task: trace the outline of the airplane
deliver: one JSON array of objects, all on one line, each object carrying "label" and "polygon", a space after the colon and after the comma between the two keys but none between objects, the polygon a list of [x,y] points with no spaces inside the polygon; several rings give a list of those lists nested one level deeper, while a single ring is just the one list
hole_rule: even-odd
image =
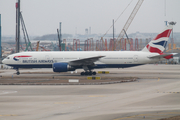
[{"label": "airplane", "polygon": [[63,72],[74,71],[77,69],[84,69],[84,72],[81,72],[81,75],[96,75],[96,71],[92,71],[93,69],[106,68],[124,68],[131,67],[157,62],[164,59],[171,59],[176,53],[163,53],[167,44],[167,42],[171,33],[172,29],[175,24],[175,22],[169,22],[169,25],[152,40],[140,51],[44,51],[22,52],[13,54],[6,57],[2,62],[2,63],[15,68],[17,72],[18,73],[15,74],[20,75],[19,68],[52,68],[54,72]]}]

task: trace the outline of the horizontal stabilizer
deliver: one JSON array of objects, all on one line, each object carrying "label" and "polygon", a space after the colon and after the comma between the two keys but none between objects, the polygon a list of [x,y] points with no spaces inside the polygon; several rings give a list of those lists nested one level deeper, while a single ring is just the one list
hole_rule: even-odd
[{"label": "horizontal stabilizer", "polygon": [[175,55],[179,53],[163,53],[163,54],[149,57],[149,58],[153,58],[151,59],[156,58],[162,59],[161,58],[169,59],[173,58],[174,54]]}]

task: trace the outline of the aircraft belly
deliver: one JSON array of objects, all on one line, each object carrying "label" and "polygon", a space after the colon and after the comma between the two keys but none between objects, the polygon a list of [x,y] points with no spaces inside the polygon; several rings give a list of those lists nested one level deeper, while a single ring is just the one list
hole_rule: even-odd
[{"label": "aircraft belly", "polygon": [[6,65],[11,66],[15,68],[52,68],[52,64],[8,64]]},{"label": "aircraft belly", "polygon": [[132,67],[142,65],[144,64],[96,64],[96,66],[92,68],[123,68]]}]

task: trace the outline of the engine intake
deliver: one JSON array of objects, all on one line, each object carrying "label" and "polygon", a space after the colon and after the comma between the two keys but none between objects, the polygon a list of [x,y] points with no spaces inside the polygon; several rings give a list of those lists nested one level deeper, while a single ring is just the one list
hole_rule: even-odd
[{"label": "engine intake", "polygon": [[75,68],[71,66],[67,63],[54,63],[53,66],[53,71],[56,72],[61,72],[74,71],[75,69]]}]

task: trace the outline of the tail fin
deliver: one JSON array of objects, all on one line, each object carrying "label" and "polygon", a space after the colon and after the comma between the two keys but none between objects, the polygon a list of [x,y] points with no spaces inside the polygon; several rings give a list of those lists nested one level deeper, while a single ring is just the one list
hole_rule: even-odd
[{"label": "tail fin", "polygon": [[159,34],[152,40],[148,43],[149,44],[145,46],[142,50],[142,51],[147,52],[155,53],[159,53],[160,54],[164,52],[162,51],[164,51],[167,44],[167,42],[171,33],[172,29],[174,24],[171,24],[169,25]]}]

